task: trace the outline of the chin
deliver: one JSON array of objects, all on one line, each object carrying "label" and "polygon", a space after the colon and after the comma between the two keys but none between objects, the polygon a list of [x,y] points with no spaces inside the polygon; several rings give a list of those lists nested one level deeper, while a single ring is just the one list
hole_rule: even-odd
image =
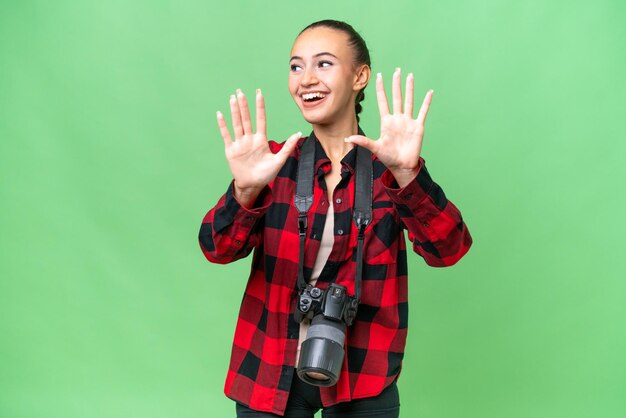
[{"label": "chin", "polygon": [[318,114],[318,112],[312,112],[308,110],[304,110],[300,109],[300,113],[301,113],[303,118],[309,123],[313,125],[323,125],[328,122],[328,118],[329,119],[327,115]]},{"label": "chin", "polygon": [[325,101],[316,106],[312,106],[311,104],[306,105],[299,97],[294,97],[294,100],[303,117],[308,123],[313,124],[325,124],[329,123],[332,118],[332,102]]},{"label": "chin", "polygon": [[328,112],[325,112],[321,109],[317,109],[313,110],[309,109],[304,109],[300,108],[301,113],[304,119],[310,124],[323,125],[329,124],[333,122],[333,115],[328,114]]},{"label": "chin", "polygon": [[302,113],[304,120],[310,124],[321,125],[329,123],[328,118],[321,117],[316,115],[308,115],[303,112]]}]

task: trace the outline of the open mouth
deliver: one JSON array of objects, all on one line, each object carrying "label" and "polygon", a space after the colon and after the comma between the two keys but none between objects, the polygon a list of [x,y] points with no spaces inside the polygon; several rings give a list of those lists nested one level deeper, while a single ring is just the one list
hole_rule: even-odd
[{"label": "open mouth", "polygon": [[308,104],[316,104],[324,99],[327,95],[327,93],[317,92],[311,92],[309,93],[305,93],[301,95],[301,96],[303,103]]}]

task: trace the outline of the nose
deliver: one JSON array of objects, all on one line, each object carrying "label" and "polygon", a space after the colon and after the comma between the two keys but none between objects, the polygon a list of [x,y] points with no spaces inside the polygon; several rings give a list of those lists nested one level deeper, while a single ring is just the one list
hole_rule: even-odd
[{"label": "nose", "polygon": [[301,85],[304,86],[308,86],[316,84],[318,82],[314,69],[308,67],[304,69],[304,72],[301,78]]}]

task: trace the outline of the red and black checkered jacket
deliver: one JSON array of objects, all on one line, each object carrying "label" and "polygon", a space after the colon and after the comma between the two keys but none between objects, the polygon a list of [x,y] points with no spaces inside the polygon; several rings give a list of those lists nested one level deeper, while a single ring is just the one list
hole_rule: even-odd
[{"label": "red and black checkered jacket", "polygon": [[[294,367],[300,326],[293,318],[297,288],[299,245],[297,210],[293,204],[300,145],[304,137],[272,183],[261,193],[252,209],[245,209],[234,197],[232,183],[215,207],[204,216],[199,235],[201,249],[209,262],[228,263],[247,256],[254,249],[251,269],[235,332],[230,364],[225,383],[225,395],[253,409],[284,415],[292,379],[297,378]],[[472,239],[458,209],[446,197],[443,191],[431,178],[421,157],[418,176],[404,188],[399,188],[393,176],[380,161],[373,157],[373,221],[367,228],[365,237],[362,296],[355,323],[347,329],[344,362],[338,383],[334,386],[320,389],[324,406],[354,399],[375,396],[396,379],[400,372],[407,332],[408,307],[407,300],[407,258],[404,232],[405,228],[413,248],[430,266],[442,267],[455,264],[469,249]],[[320,246],[328,205],[334,206],[334,245],[317,283],[323,289],[332,281],[347,287],[349,293],[354,295],[354,287],[357,232],[352,219],[356,147],[343,158],[340,182],[335,189],[332,201],[328,200],[324,176],[331,169],[331,163],[317,139],[313,205],[308,214],[305,260],[305,277],[309,278]],[[270,141],[271,152],[277,152],[283,145]]]}]

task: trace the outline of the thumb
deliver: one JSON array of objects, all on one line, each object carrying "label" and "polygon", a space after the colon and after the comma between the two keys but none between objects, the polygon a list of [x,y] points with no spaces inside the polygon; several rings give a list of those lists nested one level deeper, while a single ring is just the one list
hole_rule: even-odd
[{"label": "thumb", "polygon": [[366,137],[361,135],[353,135],[344,139],[345,142],[353,143],[357,145],[361,146],[369,150],[374,154],[376,154],[380,145],[377,142]]},{"label": "thumb", "polygon": [[287,158],[295,148],[299,140],[302,136],[302,132],[297,132],[289,137],[285,142],[281,150],[277,153],[281,158],[286,160]]}]

